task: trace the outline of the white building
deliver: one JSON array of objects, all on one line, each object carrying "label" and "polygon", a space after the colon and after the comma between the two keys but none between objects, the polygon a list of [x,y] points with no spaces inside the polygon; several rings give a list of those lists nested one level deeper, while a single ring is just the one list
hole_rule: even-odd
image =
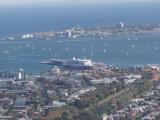
[{"label": "white building", "polygon": [[19,69],[17,72],[16,76],[16,80],[25,80],[25,71],[23,69]]}]

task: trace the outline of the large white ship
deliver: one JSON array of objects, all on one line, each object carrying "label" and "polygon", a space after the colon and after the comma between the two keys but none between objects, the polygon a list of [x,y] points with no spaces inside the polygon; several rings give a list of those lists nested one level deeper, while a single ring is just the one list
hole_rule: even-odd
[{"label": "large white ship", "polygon": [[78,69],[91,69],[93,65],[92,62],[92,60],[88,59],[76,59],[74,56],[73,59],[69,60],[62,60],[56,59],[52,59],[48,61],[41,62],[41,64],[46,64],[56,66],[60,66],[65,68]]}]

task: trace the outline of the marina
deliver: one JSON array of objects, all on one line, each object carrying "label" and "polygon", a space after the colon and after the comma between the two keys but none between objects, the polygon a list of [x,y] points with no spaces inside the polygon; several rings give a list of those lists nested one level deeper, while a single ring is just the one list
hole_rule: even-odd
[{"label": "marina", "polygon": [[[40,62],[52,59],[71,59],[74,57],[84,59],[84,58],[93,60],[93,61],[106,63],[106,64],[110,65],[127,66],[138,66],[138,65],[142,66],[146,64],[160,64],[159,60],[160,58],[158,57],[160,53],[159,47],[160,45],[159,39],[160,35],[158,34],[150,34],[146,35],[133,35],[114,37],[108,37],[102,40],[99,39],[101,38],[78,38],[71,41],[70,39],[61,39],[62,42],[59,42],[59,40],[55,41],[29,41],[31,40],[25,41],[21,41],[21,40],[9,42],[0,42],[0,63],[4,63],[0,65],[0,69],[3,70],[14,70],[20,68],[22,68],[33,73],[38,73],[48,68],[52,66],[45,66],[41,64],[40,63]],[[130,41],[128,41],[128,38],[130,38]],[[32,58],[32,60],[29,59]]]}]

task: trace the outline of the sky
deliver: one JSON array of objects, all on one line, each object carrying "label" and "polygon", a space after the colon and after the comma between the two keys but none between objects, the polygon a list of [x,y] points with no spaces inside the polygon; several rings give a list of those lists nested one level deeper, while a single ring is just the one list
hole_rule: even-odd
[{"label": "sky", "polygon": [[30,4],[45,4],[49,3],[56,4],[90,4],[105,3],[116,3],[129,2],[127,3],[136,2],[157,2],[160,0],[0,0],[0,5],[18,5],[25,4],[23,5]]}]

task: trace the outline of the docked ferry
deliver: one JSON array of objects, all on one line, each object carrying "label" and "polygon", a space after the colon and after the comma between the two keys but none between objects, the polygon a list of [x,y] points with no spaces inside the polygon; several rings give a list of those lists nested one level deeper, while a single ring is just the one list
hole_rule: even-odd
[{"label": "docked ferry", "polygon": [[91,69],[93,65],[92,62],[92,60],[88,59],[76,59],[74,56],[73,59],[69,60],[62,60],[56,59],[52,59],[48,61],[41,62],[41,64],[45,64],[49,65],[58,66],[66,68],[75,69]]}]

